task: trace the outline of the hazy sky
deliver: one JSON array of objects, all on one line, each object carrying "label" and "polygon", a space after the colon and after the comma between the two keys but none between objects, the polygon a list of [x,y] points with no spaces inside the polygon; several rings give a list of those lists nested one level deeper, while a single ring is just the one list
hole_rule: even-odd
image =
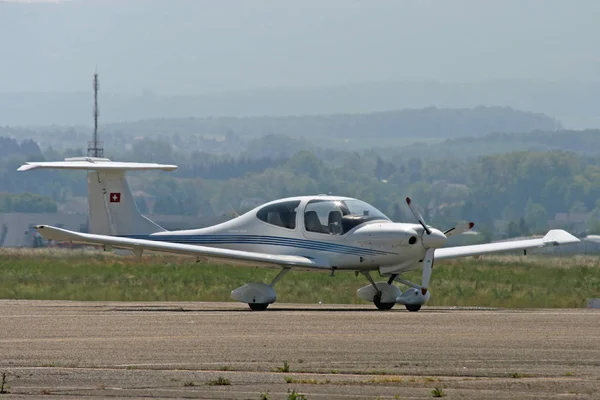
[{"label": "hazy sky", "polygon": [[600,0],[494,0],[416,0],[410,1],[294,0],[171,0],[76,0],[52,2],[4,2],[0,1],[0,92],[29,91],[90,91],[92,73],[98,67],[104,92],[139,93],[145,89],[161,94],[187,94],[281,86],[316,86],[370,81],[437,80],[453,82],[513,78],[552,80],[600,81]]}]

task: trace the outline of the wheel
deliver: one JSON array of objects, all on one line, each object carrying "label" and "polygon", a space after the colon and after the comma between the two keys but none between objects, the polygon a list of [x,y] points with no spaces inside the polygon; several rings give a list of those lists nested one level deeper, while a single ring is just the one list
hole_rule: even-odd
[{"label": "wheel", "polygon": [[408,311],[412,312],[416,312],[420,310],[421,309],[421,305],[414,305],[406,304],[405,306]]},{"label": "wheel", "polygon": [[267,303],[248,303],[249,306],[251,310],[256,311],[262,311],[266,310],[269,304]]},{"label": "wheel", "polygon": [[381,300],[381,296],[378,294],[374,296],[373,301],[376,307],[380,310],[389,310],[393,308],[395,304],[396,303],[383,303],[379,300]]}]

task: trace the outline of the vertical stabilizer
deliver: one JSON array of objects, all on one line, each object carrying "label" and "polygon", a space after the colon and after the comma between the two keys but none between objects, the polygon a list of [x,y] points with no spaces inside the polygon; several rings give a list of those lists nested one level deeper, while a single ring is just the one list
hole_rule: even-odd
[{"label": "vertical stabilizer", "polygon": [[176,169],[176,165],[168,165],[145,163],[114,162],[103,158],[88,158],[69,159],[59,162],[38,162],[26,163],[17,170],[26,171],[31,169],[42,168],[78,170],[88,170],[88,189],[89,227],[90,233],[109,235],[135,235],[148,234],[165,230],[141,214],[135,202],[125,176],[126,172],[132,170],[159,170],[170,171]]},{"label": "vertical stabilizer", "polygon": [[128,235],[147,234],[165,230],[147,218],[140,214],[125,177],[125,170],[115,171],[96,171],[88,172],[88,196],[89,218],[89,229],[90,233],[109,235]]}]

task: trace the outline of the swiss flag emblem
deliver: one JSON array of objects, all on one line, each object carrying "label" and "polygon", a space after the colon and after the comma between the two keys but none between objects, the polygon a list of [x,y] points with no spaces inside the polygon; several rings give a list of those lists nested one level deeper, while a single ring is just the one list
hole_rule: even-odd
[{"label": "swiss flag emblem", "polygon": [[113,203],[120,203],[121,193],[110,193],[110,202]]}]

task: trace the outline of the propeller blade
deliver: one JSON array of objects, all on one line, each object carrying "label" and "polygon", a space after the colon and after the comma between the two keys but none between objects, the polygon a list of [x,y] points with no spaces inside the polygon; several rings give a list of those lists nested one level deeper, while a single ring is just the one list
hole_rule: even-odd
[{"label": "propeller blade", "polygon": [[427,292],[429,283],[431,277],[434,260],[434,256],[435,248],[429,248],[426,252],[425,256],[423,260],[423,270],[421,287],[421,291],[424,296]]},{"label": "propeller blade", "polygon": [[411,199],[408,197],[406,197],[406,202],[413,215],[422,226],[427,234],[427,235],[431,235],[431,230],[427,227],[421,215],[417,210],[413,208],[411,203],[412,203]]},{"label": "propeller blade", "polygon": [[443,232],[447,237],[458,234],[461,234],[473,228],[475,224],[473,222],[469,222],[464,224],[458,225]]}]

